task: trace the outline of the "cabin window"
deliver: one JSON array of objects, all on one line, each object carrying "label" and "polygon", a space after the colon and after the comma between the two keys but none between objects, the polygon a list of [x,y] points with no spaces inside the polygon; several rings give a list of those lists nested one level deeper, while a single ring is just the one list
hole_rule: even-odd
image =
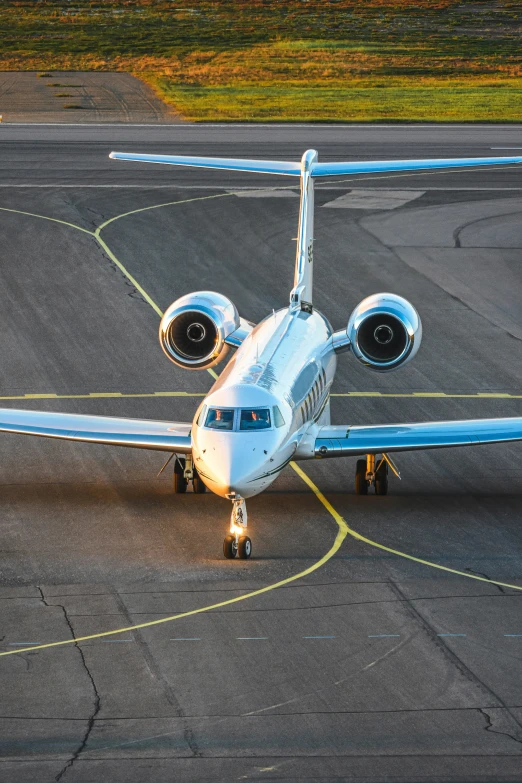
[{"label": "cabin window", "polygon": [[210,428],[222,430],[233,430],[234,420],[234,409],[216,409],[210,408],[208,412],[205,425]]},{"label": "cabin window", "polygon": [[240,417],[240,430],[256,430],[269,429],[271,425],[270,415],[270,411],[267,407],[262,409],[251,409],[241,410]]},{"label": "cabin window", "polygon": [[278,428],[284,426],[285,422],[283,417],[278,406],[274,406],[273,409],[273,414],[274,424],[276,428]]}]

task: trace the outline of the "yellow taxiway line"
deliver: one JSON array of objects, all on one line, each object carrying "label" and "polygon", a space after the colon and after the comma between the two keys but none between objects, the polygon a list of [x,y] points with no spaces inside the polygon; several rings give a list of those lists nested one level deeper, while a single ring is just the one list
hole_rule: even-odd
[{"label": "yellow taxiway line", "polygon": [[[86,399],[109,398],[143,398],[166,397],[205,397],[208,392],[164,391],[132,393],[122,392],[92,392],[83,394],[29,393],[21,395],[12,395],[0,396],[0,400],[28,400],[59,399]],[[354,391],[342,393],[332,393],[330,397],[341,398],[346,397],[419,398],[471,399],[522,399],[522,395],[499,392],[495,393],[487,393],[483,392],[469,393],[423,392],[413,392],[409,393],[397,392]]]},{"label": "yellow taxiway line", "polygon": [[522,591],[522,586],[518,585],[509,584],[453,569],[409,554],[386,546],[370,539],[364,536],[348,526],[343,518],[321,492],[307,474],[296,463],[290,463],[293,469],[299,476],[309,487],[327,510],[333,517],[339,525],[342,523],[346,526],[346,533],[358,541],[362,542],[370,546],[429,567],[441,570],[453,574],[499,586]]}]

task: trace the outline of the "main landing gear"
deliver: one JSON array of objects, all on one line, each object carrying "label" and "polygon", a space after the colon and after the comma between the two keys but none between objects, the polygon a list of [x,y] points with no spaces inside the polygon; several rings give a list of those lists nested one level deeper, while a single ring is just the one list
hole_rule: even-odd
[{"label": "main landing gear", "polygon": [[239,496],[234,494],[229,496],[233,504],[230,526],[230,534],[225,537],[223,545],[223,550],[225,558],[232,559],[237,556],[240,559],[246,559],[250,558],[252,550],[252,543],[250,538],[245,534],[247,530],[247,513],[245,500]]},{"label": "main landing gear", "polygon": [[185,458],[175,457],[173,484],[175,493],[180,494],[186,492],[189,481],[192,481],[194,493],[199,494],[205,493],[207,488],[193,464],[191,456],[190,455]]},{"label": "main landing gear", "polygon": [[395,475],[400,479],[400,474],[397,468],[389,456],[384,453],[379,461],[374,454],[368,454],[365,459],[359,459],[356,464],[355,485],[355,493],[358,495],[367,495],[369,486],[374,486],[376,495],[386,495],[388,491],[388,468],[390,467]]}]

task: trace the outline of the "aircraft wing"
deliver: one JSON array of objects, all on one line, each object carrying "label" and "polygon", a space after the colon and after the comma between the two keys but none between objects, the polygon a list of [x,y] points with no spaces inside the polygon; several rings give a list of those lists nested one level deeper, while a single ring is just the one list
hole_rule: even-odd
[{"label": "aircraft wing", "polygon": [[0,431],[75,441],[122,446],[179,453],[190,453],[192,447],[190,430],[192,425],[188,423],[119,418],[113,417],[60,413],[0,408]]},{"label": "aircraft wing", "polygon": [[332,425],[321,427],[315,441],[314,456],[318,458],[383,453],[462,446],[468,446],[522,440],[522,417],[483,419],[363,426],[352,426]]}]

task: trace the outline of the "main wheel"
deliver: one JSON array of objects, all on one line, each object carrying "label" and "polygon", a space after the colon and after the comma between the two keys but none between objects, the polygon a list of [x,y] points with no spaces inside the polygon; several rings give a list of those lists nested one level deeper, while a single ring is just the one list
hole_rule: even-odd
[{"label": "main wheel", "polygon": [[252,544],[251,539],[247,536],[243,536],[239,538],[238,547],[238,555],[239,559],[246,559],[250,558],[252,550]]},{"label": "main wheel", "polygon": [[386,495],[388,490],[388,464],[384,460],[381,466],[377,469],[375,476],[375,491],[376,495]]},{"label": "main wheel", "polygon": [[206,492],[207,488],[203,481],[199,475],[196,469],[194,467],[193,472],[193,489],[194,493],[198,494],[202,494]]},{"label": "main wheel", "polygon": [[184,467],[185,469],[184,459],[182,464],[180,464],[180,460],[176,458],[174,469],[173,483],[174,487],[174,492],[177,494],[185,493],[187,488],[188,483],[184,476]]},{"label": "main wheel", "polygon": [[235,545],[235,538],[232,534],[225,537],[223,544],[223,551],[225,558],[229,559],[233,559],[236,555],[237,551]]},{"label": "main wheel", "polygon": [[355,493],[358,495],[368,495],[368,483],[366,479],[366,468],[367,466],[366,459],[357,460],[356,466],[355,483]]}]

